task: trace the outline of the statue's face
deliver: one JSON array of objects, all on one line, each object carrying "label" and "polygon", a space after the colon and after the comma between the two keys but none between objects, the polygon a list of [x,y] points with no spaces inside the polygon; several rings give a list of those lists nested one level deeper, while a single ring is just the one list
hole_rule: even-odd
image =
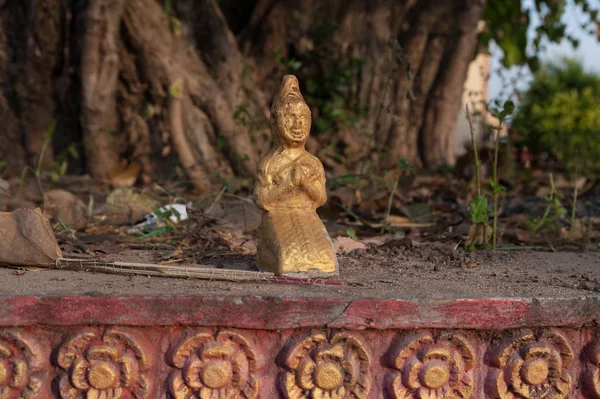
[{"label": "statue's face", "polygon": [[310,132],[311,122],[311,115],[308,106],[302,101],[296,101],[283,104],[277,111],[277,116],[274,128],[277,136],[281,141],[283,145],[290,147],[298,147],[305,144]]}]

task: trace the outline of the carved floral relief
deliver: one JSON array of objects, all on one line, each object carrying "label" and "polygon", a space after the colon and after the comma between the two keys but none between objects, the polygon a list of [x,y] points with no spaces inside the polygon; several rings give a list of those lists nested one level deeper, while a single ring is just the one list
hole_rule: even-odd
[{"label": "carved floral relief", "polygon": [[288,370],[281,376],[282,387],[285,397],[290,399],[309,398],[320,399],[367,398],[372,384],[370,369],[371,362],[369,354],[362,339],[355,335],[347,333],[337,333],[329,340],[324,333],[316,333],[300,341],[290,348],[285,357],[285,365]]},{"label": "carved floral relief", "polygon": [[215,335],[211,332],[199,332],[183,338],[169,351],[167,359],[170,364],[178,369],[169,376],[168,389],[175,399],[201,398],[203,399],[220,398],[252,399],[258,398],[258,380],[253,374],[257,369],[257,357],[249,342],[240,334],[230,331],[221,331]]},{"label": "carved floral relief", "polygon": [[7,330],[0,333],[0,399],[33,398],[42,398],[48,394],[44,386],[47,372],[46,353],[35,339],[19,331],[13,330]]},{"label": "carved floral relief", "polygon": [[401,372],[392,378],[390,393],[394,399],[423,399],[427,398],[444,399],[457,398],[466,399],[472,396],[473,387],[474,350],[466,338],[459,334],[448,333],[435,337],[430,332],[422,332],[408,336],[393,347],[392,351],[394,367]]},{"label": "carved floral relief", "polygon": [[[279,365],[286,369],[279,375],[278,386],[281,396],[290,399],[333,399],[378,397],[401,399],[468,399],[478,397],[482,392],[475,389],[475,373],[487,373],[485,380],[485,397],[491,399],[564,399],[576,394],[587,399],[600,399],[600,338],[596,337],[577,353],[578,364],[574,365],[576,355],[565,334],[548,328],[537,333],[528,330],[503,333],[503,339],[495,342],[483,358],[478,357],[470,339],[458,332],[439,333],[420,330],[394,342],[387,354],[371,353],[360,332],[319,332],[290,343],[281,354]],[[170,399],[259,399],[258,353],[244,333],[228,330],[218,331],[203,329],[185,335],[171,346],[164,359],[173,369],[166,380],[159,381],[159,369],[155,367],[158,345],[153,345],[140,330],[124,328],[86,328],[68,336],[53,352],[52,360],[56,363],[56,392],[51,393],[50,350],[41,344],[44,340],[18,329],[0,329],[0,399],[43,399],[57,396],[63,399],[139,399],[156,397],[158,386],[164,387]],[[381,381],[383,391],[374,388],[373,360],[383,354],[382,365],[393,368]],[[269,383],[264,388],[267,393],[276,388]],[[576,369],[582,372],[577,376],[578,386],[574,383]]]},{"label": "carved floral relief", "polygon": [[492,397],[502,399],[522,398],[527,399],[561,399],[567,397],[572,388],[572,379],[568,371],[573,362],[573,352],[566,338],[560,333],[548,330],[539,335],[529,331],[523,332],[495,349],[492,358],[492,364],[495,368],[489,374],[486,386]]},{"label": "carved floral relief", "polygon": [[62,399],[109,399],[132,398],[139,399],[152,397],[152,390],[149,371],[153,362],[151,357],[148,353],[148,344],[142,336],[126,330],[116,329],[108,329],[104,333],[90,329],[78,333],[72,336],[60,347],[57,357],[57,362],[63,372],[59,379],[59,391]]}]

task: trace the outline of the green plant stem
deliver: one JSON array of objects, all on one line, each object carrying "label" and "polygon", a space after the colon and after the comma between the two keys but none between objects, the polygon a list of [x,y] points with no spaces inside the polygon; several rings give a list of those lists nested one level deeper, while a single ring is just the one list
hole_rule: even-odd
[{"label": "green plant stem", "polygon": [[20,198],[22,190],[23,185],[24,186],[26,174],[28,170],[29,171],[35,176],[37,185],[41,195],[42,195],[43,198],[44,193],[39,175],[36,175],[35,171],[31,168],[31,167],[27,166],[23,168],[20,178],[19,185],[16,196],[16,198]]},{"label": "green plant stem", "polygon": [[498,198],[498,194],[494,192],[493,211],[493,216],[492,237],[492,248],[495,250],[497,247],[497,222],[498,216],[497,218]]},{"label": "green plant stem", "polygon": [[94,198],[91,194],[89,197],[89,198],[87,210],[87,223],[89,224],[91,221],[93,215],[94,203]]},{"label": "green plant stem", "polygon": [[[495,187],[498,185],[498,161],[499,145],[500,133],[503,125],[501,120],[499,124],[496,134],[495,141],[493,171],[493,180],[495,184]],[[494,187],[493,216],[492,239],[492,245],[493,249],[497,249],[497,231],[498,209],[498,194]]]},{"label": "green plant stem", "polygon": [[379,233],[383,234],[388,225],[390,213],[391,213],[391,209],[393,202],[393,198],[396,190],[399,183],[399,180],[402,174],[402,172],[400,172],[394,183],[394,185],[389,197],[383,224],[382,225],[381,232]]},{"label": "green plant stem", "polygon": [[569,241],[573,241],[573,239],[575,224],[576,210],[578,191],[578,187],[577,183],[578,173],[577,166],[575,166],[574,187],[571,218],[571,223],[569,234]]},{"label": "green plant stem", "polygon": [[480,162],[478,154],[476,141],[474,131],[470,110],[468,104],[466,104],[467,119],[468,119],[473,148],[475,160],[475,167],[476,183],[477,195],[481,195],[480,171]]},{"label": "green plant stem", "polygon": [[[475,170],[476,184],[477,196],[480,198],[481,194],[480,165],[481,165],[478,152],[477,147],[474,129],[470,109],[468,104],[466,104],[466,109],[467,117],[469,125],[473,148],[475,161]],[[482,224],[483,230],[483,245],[485,246],[487,242],[487,230],[488,226],[487,222]],[[477,238],[479,234],[480,224],[476,223],[474,235]],[[469,249],[472,250],[475,245],[475,239]]]},{"label": "green plant stem", "polygon": [[16,195],[17,198],[20,198],[21,192],[24,185],[24,183],[27,171],[29,167],[25,166],[27,167],[24,167],[21,173],[20,179],[19,180],[19,184]]},{"label": "green plant stem", "polygon": [[42,148],[40,154],[35,172],[35,174],[38,178],[40,176],[41,172],[42,165],[45,153],[49,144],[51,140],[51,137],[49,137],[44,140]]},{"label": "green plant stem", "polygon": [[552,172],[551,174],[550,172],[549,176],[551,192],[550,195],[550,200],[541,219],[540,220],[534,227],[534,235],[538,233],[536,232],[545,224],[555,202],[554,202],[556,194],[555,189],[554,181]]},{"label": "green plant stem", "polygon": [[166,15],[166,16],[170,18],[172,13],[172,0],[165,0],[164,5],[164,11]]}]

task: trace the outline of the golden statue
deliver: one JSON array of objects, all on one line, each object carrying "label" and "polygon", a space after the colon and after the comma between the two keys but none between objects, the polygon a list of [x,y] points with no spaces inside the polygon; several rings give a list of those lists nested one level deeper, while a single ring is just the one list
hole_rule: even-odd
[{"label": "golden statue", "polygon": [[263,270],[286,275],[316,275],[337,274],[338,266],[332,242],[323,224],[315,211],[326,202],[325,179],[324,169],[320,161],[304,149],[311,128],[311,113],[300,92],[297,78],[292,75],[285,75],[279,91],[274,99],[271,111],[271,129],[275,144],[273,149],[260,161],[254,193],[254,201],[263,212],[259,233],[257,253],[257,265]]}]

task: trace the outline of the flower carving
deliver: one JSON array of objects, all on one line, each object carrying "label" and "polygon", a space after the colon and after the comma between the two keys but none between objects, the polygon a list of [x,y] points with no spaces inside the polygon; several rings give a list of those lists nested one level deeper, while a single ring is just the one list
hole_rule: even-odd
[{"label": "flower carving", "polygon": [[489,374],[486,388],[492,397],[502,399],[522,398],[529,399],[551,398],[556,399],[565,398],[570,392],[572,385],[572,379],[568,372],[573,362],[573,353],[567,341],[561,334],[551,331],[546,331],[538,337],[531,332],[523,332],[502,347],[497,347],[492,356],[492,364],[495,368]]},{"label": "flower carving", "polygon": [[57,357],[57,363],[65,371],[59,378],[58,386],[60,394],[63,399],[109,399],[132,398],[138,399],[151,397],[152,388],[146,372],[151,368],[152,359],[146,355],[144,348],[148,347],[147,341],[139,334],[135,334],[128,330],[109,329],[103,333],[96,330],[88,330],[74,335],[60,347]]},{"label": "flower carving", "polygon": [[291,399],[310,398],[317,399],[326,398],[330,399],[355,398],[367,398],[371,386],[370,365],[370,357],[362,340],[347,333],[338,333],[329,340],[323,333],[317,333],[299,342],[290,349],[285,359],[285,365],[289,370],[282,375],[282,387],[286,398]]},{"label": "flower carving", "polygon": [[168,352],[168,360],[173,366],[179,369],[171,374],[168,385],[171,395],[177,399],[186,399],[197,398],[208,399],[212,398],[251,399],[258,398],[258,380],[251,374],[257,370],[257,358],[248,341],[240,334],[229,331],[222,331],[215,335],[211,332],[200,332],[184,338]]},{"label": "flower carving", "polygon": [[600,339],[597,339],[590,344],[589,344],[583,352],[582,360],[583,362],[583,367],[582,380],[583,392],[589,397],[595,399],[600,399]]},{"label": "flower carving", "polygon": [[411,335],[394,346],[392,351],[394,367],[402,372],[393,378],[390,391],[393,398],[400,399],[451,399],[465,399],[471,396],[473,389],[473,374],[474,358],[473,349],[466,338],[458,334],[443,334],[436,338],[428,332],[422,332],[418,334]]},{"label": "flower carving", "polygon": [[39,344],[35,341],[21,332],[20,331],[5,331],[0,334],[0,399],[7,399],[45,397],[49,394],[45,388],[43,382],[47,372],[44,366],[44,353]]}]

